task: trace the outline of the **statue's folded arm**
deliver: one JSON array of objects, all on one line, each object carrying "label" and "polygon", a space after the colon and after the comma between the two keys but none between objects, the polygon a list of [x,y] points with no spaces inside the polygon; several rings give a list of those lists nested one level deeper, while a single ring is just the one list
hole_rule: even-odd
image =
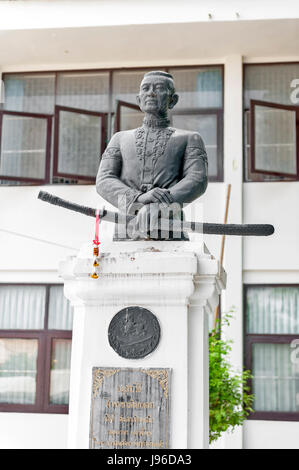
[{"label": "statue's folded arm", "polygon": [[170,192],[175,202],[182,204],[189,203],[201,196],[206,190],[208,182],[208,162],[204,142],[198,133],[194,133],[189,136],[184,156],[182,171],[183,178],[180,181],[170,188]]},{"label": "statue's folded arm", "polygon": [[102,157],[96,180],[96,188],[98,193],[107,201],[119,209],[124,208],[126,212],[129,212],[132,205],[142,193],[139,191],[126,185],[120,178],[122,166],[122,155],[119,147],[114,147],[110,145],[105,151]]}]

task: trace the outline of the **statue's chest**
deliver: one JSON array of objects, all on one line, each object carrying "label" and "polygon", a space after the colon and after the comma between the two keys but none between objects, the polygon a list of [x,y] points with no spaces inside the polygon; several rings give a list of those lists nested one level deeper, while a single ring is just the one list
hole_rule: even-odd
[{"label": "statue's chest", "polygon": [[135,132],[135,139],[136,155],[141,164],[148,162],[152,162],[154,164],[160,158],[164,155],[168,144],[171,137],[174,132],[174,129],[168,128],[155,129],[149,128],[138,128]]}]

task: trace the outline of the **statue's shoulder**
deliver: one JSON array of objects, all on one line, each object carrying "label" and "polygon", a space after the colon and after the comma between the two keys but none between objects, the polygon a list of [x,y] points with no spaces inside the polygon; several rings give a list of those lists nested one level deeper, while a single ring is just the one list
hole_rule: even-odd
[{"label": "statue's shoulder", "polygon": [[126,130],[117,132],[114,134],[112,136],[109,143],[109,147],[120,147],[122,142],[126,139],[135,134],[135,132],[139,129],[134,129],[132,130]]},{"label": "statue's shoulder", "polygon": [[176,137],[183,138],[185,141],[187,146],[190,147],[202,147],[203,145],[203,140],[201,136],[198,132],[194,131],[185,130],[181,129],[176,129],[175,127],[174,131],[175,129],[174,137]]},{"label": "statue's shoulder", "polygon": [[111,147],[120,147],[120,134],[123,132],[117,132],[113,134],[108,144],[108,148]]}]

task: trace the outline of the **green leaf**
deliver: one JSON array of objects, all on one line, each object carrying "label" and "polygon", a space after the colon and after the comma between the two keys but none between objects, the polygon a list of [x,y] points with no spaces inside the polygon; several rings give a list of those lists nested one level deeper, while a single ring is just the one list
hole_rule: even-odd
[{"label": "green leaf", "polygon": [[210,443],[220,437],[228,429],[232,431],[235,427],[243,424],[248,414],[253,411],[251,407],[253,402],[254,396],[249,394],[248,379],[252,378],[252,374],[249,370],[245,370],[239,373],[234,371],[227,357],[231,349],[232,340],[225,341],[221,339],[221,324],[229,327],[230,321],[233,318],[234,308],[224,315],[209,338],[209,382],[210,404],[210,432],[209,437]]}]

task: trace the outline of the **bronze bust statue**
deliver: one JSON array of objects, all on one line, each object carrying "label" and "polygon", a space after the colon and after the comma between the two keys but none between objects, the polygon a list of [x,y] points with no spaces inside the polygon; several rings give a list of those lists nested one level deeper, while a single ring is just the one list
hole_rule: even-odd
[{"label": "bronze bust statue", "polygon": [[[136,214],[133,235],[126,234],[125,238],[143,239],[148,237],[161,239],[161,232],[156,237],[151,229],[163,213],[163,208],[172,207],[181,207],[185,204],[192,202],[203,194],[207,187],[207,156],[204,143],[199,133],[190,131],[180,130],[169,126],[168,110],[173,108],[178,101],[178,96],[175,91],[173,78],[170,74],[160,71],[153,71],[145,74],[140,86],[137,102],[141,110],[145,115],[142,126],[136,129],[119,132],[113,135],[102,157],[97,177],[96,187],[97,191],[103,198],[123,212],[130,214]],[[181,217],[182,211],[173,209],[172,213],[174,218]],[[164,233],[162,239],[174,239]],[[183,232],[180,238],[184,239]]]}]

